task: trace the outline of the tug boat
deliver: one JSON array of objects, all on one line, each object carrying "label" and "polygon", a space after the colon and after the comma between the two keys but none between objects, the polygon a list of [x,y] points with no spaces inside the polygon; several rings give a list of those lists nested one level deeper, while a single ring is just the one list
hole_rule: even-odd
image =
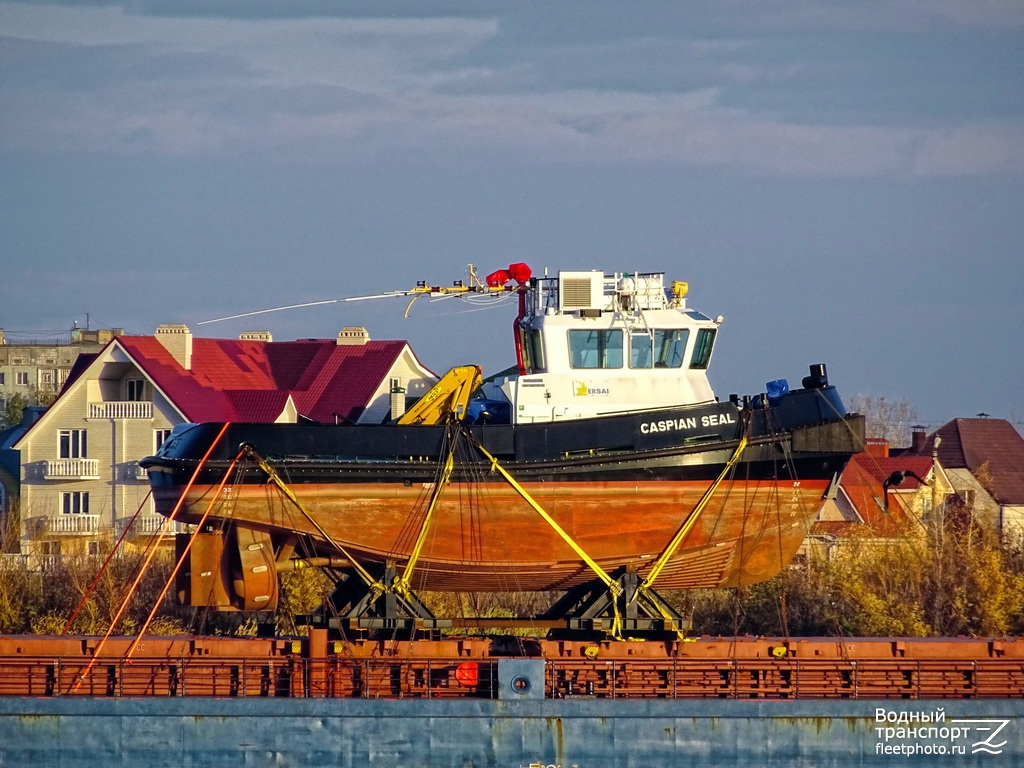
[{"label": "tug boat", "polygon": [[641,582],[656,576],[658,589],[734,587],[770,579],[789,564],[851,455],[863,449],[864,418],[847,412],[822,363],[815,364],[797,389],[778,379],[757,394],[717,399],[706,377],[722,321],[687,307],[687,284],[666,281],[664,274],[567,271],[535,277],[525,265],[513,265],[474,282],[441,289],[423,284],[397,295],[518,296],[518,312],[513,325],[516,365],[483,381],[475,367],[456,368],[407,412],[379,425],[192,423],[178,427],[156,455],[139,462],[148,471],[158,512],[198,527],[200,533],[178,547],[192,556],[178,592],[183,602],[231,610],[273,608],[277,600],[277,573],[308,565],[325,567],[342,581],[359,574],[382,589],[449,591],[567,591],[591,583],[597,574],[634,574]]}]

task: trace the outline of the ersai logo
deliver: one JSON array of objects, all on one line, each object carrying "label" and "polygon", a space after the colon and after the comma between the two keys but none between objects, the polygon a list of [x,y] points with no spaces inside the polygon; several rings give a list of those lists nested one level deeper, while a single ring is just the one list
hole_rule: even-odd
[{"label": "ersai logo", "polygon": [[586,383],[578,381],[574,381],[574,393],[576,397],[606,396],[610,395],[610,388],[606,387],[601,387],[591,386]]}]

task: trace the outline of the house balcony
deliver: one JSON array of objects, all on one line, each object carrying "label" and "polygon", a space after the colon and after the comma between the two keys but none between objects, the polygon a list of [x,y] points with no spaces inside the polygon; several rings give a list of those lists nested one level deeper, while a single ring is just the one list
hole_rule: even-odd
[{"label": "house balcony", "polygon": [[170,523],[164,516],[153,513],[147,513],[138,515],[133,525],[131,517],[120,518],[116,521],[117,535],[123,534],[128,525],[132,526],[127,538],[135,538],[143,536],[156,536],[165,533],[169,535],[179,533],[187,533],[191,531],[191,526],[187,524],[178,522]]},{"label": "house balcony", "polygon": [[29,563],[29,554],[4,553],[6,554],[0,554],[0,572],[7,571],[23,571],[28,569]]},{"label": "house balcony", "polygon": [[44,480],[100,480],[98,459],[75,458],[77,459],[59,459],[46,461],[44,468]]},{"label": "house balcony", "polygon": [[153,419],[153,406],[151,401],[104,401],[102,402],[92,402],[88,404],[88,419],[137,419],[142,420]]},{"label": "house balcony", "polygon": [[30,531],[33,538],[39,538],[45,535],[92,535],[97,533],[101,530],[100,516],[84,514],[58,514],[60,515],[40,516],[25,519],[25,526]]}]

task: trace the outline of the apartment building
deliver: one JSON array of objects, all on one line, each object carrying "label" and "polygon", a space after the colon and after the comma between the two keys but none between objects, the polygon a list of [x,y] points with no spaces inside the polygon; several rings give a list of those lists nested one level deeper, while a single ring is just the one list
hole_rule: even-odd
[{"label": "apartment building", "polygon": [[28,404],[34,404],[37,396],[47,400],[58,392],[67,378],[78,355],[98,352],[113,338],[123,334],[123,329],[83,329],[76,326],[68,331],[56,333],[49,337],[43,338],[47,334],[6,334],[0,328],[0,412],[14,396],[21,394]]}]

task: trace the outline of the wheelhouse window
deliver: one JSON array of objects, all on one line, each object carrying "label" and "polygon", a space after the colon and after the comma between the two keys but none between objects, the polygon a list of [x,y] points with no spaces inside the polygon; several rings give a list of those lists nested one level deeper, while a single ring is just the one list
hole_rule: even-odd
[{"label": "wheelhouse window", "polygon": [[545,366],[540,330],[522,327],[519,330],[520,346],[525,370],[529,372],[542,371]]},{"label": "wheelhouse window", "polygon": [[546,366],[543,349],[542,339],[540,330],[536,329],[531,329],[528,334],[528,346],[532,370],[544,370]]},{"label": "wheelhouse window", "polygon": [[126,401],[138,402],[144,400],[144,381],[141,379],[125,379]]},{"label": "wheelhouse window", "polygon": [[61,506],[62,514],[69,515],[85,515],[89,514],[89,493],[84,491],[61,492]]},{"label": "wheelhouse window", "polygon": [[653,363],[652,356],[652,335],[645,333],[640,334],[632,334],[630,337],[630,368],[651,368]]},{"label": "wheelhouse window", "polygon": [[716,329],[705,328],[698,331],[691,361],[690,367],[694,369],[707,369],[712,352],[716,335]]},{"label": "wheelhouse window", "polygon": [[617,369],[623,366],[623,331],[617,329],[613,330],[569,330],[570,363],[573,368],[582,369]]},{"label": "wheelhouse window", "polygon": [[59,458],[65,459],[82,458],[87,458],[87,432],[83,429],[59,430]]},{"label": "wheelhouse window", "polygon": [[683,364],[689,331],[685,329],[657,329],[649,333],[633,334],[631,340],[630,368],[679,368]]}]

